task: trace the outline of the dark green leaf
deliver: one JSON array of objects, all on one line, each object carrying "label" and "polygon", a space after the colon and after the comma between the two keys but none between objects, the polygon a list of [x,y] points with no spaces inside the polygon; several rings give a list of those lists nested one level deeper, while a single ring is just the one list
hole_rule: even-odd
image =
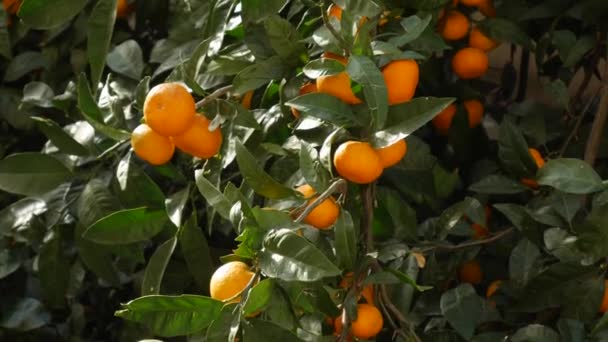
[{"label": "dark green leaf", "polygon": [[327,58],[322,58],[320,59],[316,59],[309,62],[303,67],[303,73],[309,78],[314,80],[322,76],[338,74],[339,73],[345,71],[345,66],[340,62],[336,60]]},{"label": "dark green leaf", "polygon": [[279,199],[287,197],[294,196],[295,191],[279,183],[268,175],[258,164],[256,159],[241,142],[236,142],[236,157],[238,166],[244,180],[255,192],[267,198],[274,199]]},{"label": "dark green leaf", "polygon": [[151,257],[146,267],[141,288],[141,293],[143,296],[159,294],[161,285],[165,270],[174,251],[177,243],[177,238],[173,237],[160,245]]},{"label": "dark green leaf", "polygon": [[515,282],[520,286],[525,286],[531,278],[535,276],[539,270],[539,265],[537,265],[537,260],[541,255],[540,251],[537,246],[524,237],[515,247],[511,253],[509,260],[509,275],[511,280]]},{"label": "dark green leaf", "polygon": [[66,301],[66,294],[68,286],[70,264],[68,259],[64,256],[61,238],[55,234],[41,246],[38,262],[38,269],[41,285],[47,305],[54,308],[60,308],[64,306]]},{"label": "dark green leaf", "polygon": [[474,333],[478,321],[481,317],[482,313],[482,300],[477,295],[474,288],[469,284],[463,284],[455,288],[444,292],[440,300],[441,311],[452,327],[465,339],[471,339]]},{"label": "dark green leaf", "polygon": [[580,321],[569,319],[560,319],[557,323],[557,327],[559,331],[561,339],[559,340],[562,342],[584,342],[586,333],[585,330],[585,325]]},{"label": "dark green leaf", "polygon": [[273,293],[274,289],[274,283],[272,279],[265,279],[259,283],[254,286],[249,293],[243,307],[243,311],[245,315],[254,315],[258,313],[264,309],[269,303]]},{"label": "dark green leaf", "polygon": [[268,83],[273,80],[277,80],[282,78],[285,72],[285,68],[283,63],[279,57],[275,56],[263,61],[258,62],[252,65],[247,67],[238,73],[233,80],[234,90],[237,94],[243,94],[248,91],[253,90]]},{"label": "dark green leaf", "polygon": [[67,181],[72,177],[72,173],[63,164],[53,157],[38,153],[29,152],[11,155],[0,161],[0,189],[13,193],[27,195],[41,195],[55,188],[62,183]]},{"label": "dark green leaf", "polygon": [[4,80],[10,82],[15,81],[21,78],[27,74],[35,70],[43,68],[46,69],[48,68],[50,63],[47,57],[45,57],[42,53],[38,52],[31,51],[27,51],[20,54],[13,58],[5,69]]},{"label": "dark green leaf", "polygon": [[527,144],[521,132],[509,119],[505,118],[499,128],[499,137],[498,141],[499,145],[498,156],[501,162],[512,172],[520,177],[533,175],[536,173],[537,167],[529,153]]},{"label": "dark green leaf", "polygon": [[165,203],[165,198],[164,194],[157,184],[134,162],[132,153],[127,153],[118,163],[115,174],[119,192],[118,194],[121,202],[124,206],[133,207],[145,205],[151,208],[163,208]]},{"label": "dark green leaf", "polygon": [[428,286],[418,285],[415,280],[410,277],[406,274],[398,270],[390,268],[386,269],[392,274],[400,281],[411,286],[418,291],[423,292],[431,289],[434,287]]},{"label": "dark green leaf", "polygon": [[403,46],[417,39],[425,30],[431,21],[432,17],[431,15],[427,15],[423,18],[421,18],[416,15],[412,15],[401,20],[400,25],[406,30],[405,34],[400,35],[389,40],[389,43],[393,44],[397,46]]},{"label": "dark green leaf", "polygon": [[478,24],[481,29],[494,39],[500,41],[510,42],[521,45],[528,49],[533,49],[533,44],[531,38],[515,23],[506,19],[500,18],[488,18]]},{"label": "dark green leaf", "polygon": [[537,324],[532,324],[527,326],[516,331],[510,340],[514,342],[559,342],[560,338],[558,334],[553,330],[545,326]]},{"label": "dark green leaf", "polygon": [[482,194],[515,194],[523,192],[529,189],[520,183],[510,178],[500,175],[496,174],[488,176],[473,184],[469,188],[469,190]]},{"label": "dark green leaf", "polygon": [[339,275],[341,272],[316,246],[304,238],[297,235],[294,231],[287,229],[282,229],[277,231],[273,231],[268,234],[264,240],[262,251],[260,253],[260,268],[265,275],[272,278],[278,278],[287,281],[296,281],[311,282],[319,280],[323,278]]},{"label": "dark green leaf", "polygon": [[154,236],[162,230],[168,218],[165,210],[152,210],[145,207],[140,208],[121,210],[102,218],[87,228],[83,235],[83,237],[91,241],[102,244],[116,245],[125,244],[147,240]]},{"label": "dark green leaf", "polygon": [[144,69],[143,54],[139,44],[134,40],[128,40],[113,48],[107,56],[107,64],[110,69],[117,73],[121,74],[134,80],[140,80]]},{"label": "dark green leaf", "polygon": [[22,262],[19,257],[15,256],[13,251],[12,252],[7,249],[2,250],[4,251],[0,251],[0,279],[4,278],[15,272],[21,266]]},{"label": "dark green leaf", "polygon": [[311,116],[332,123],[337,126],[349,127],[354,126],[361,126],[365,123],[361,120],[362,119],[353,113],[349,105],[335,97],[324,93],[311,93],[299,96],[288,101],[286,105],[296,109],[305,116]]},{"label": "dark green leaf", "polygon": [[42,82],[28,82],[23,89],[23,95],[22,102],[30,104],[44,108],[53,108],[53,103],[54,93],[52,89],[46,83]]},{"label": "dark green leaf", "polygon": [[603,188],[602,181],[600,177],[590,165],[579,159],[561,158],[548,161],[538,173],[538,184],[550,186],[567,193],[578,194],[586,194],[599,191]]},{"label": "dark green leaf", "polygon": [[230,341],[229,337],[230,333],[231,326],[235,316],[238,309],[236,308],[237,304],[226,304],[222,309],[219,317],[214,320],[211,324],[207,330],[206,336],[207,342],[223,342]]},{"label": "dark green leaf", "polygon": [[287,1],[285,0],[243,0],[242,3],[242,14],[243,22],[247,23],[250,22],[260,22],[270,16],[275,14],[284,6]]},{"label": "dark green leaf", "polygon": [[285,341],[292,341],[296,342],[301,341],[296,335],[283,327],[274,323],[257,319],[254,319],[243,324],[243,342],[270,341],[270,340]]},{"label": "dark green leaf", "polygon": [[361,56],[351,56],[345,69],[352,79],[362,85],[366,102],[370,111],[373,122],[373,126],[377,129],[384,127],[388,111],[388,95],[383,75],[375,64],[369,57]]},{"label": "dark green leaf", "polygon": [[37,126],[49,140],[63,152],[74,155],[79,155],[81,156],[91,154],[87,149],[68,134],[56,123],[52,120],[40,117],[30,117],[35,121]]},{"label": "dark green leaf", "polygon": [[[97,93],[98,84],[101,78],[106,61],[106,56],[109,48],[113,33],[116,16],[117,0],[98,0],[88,19],[87,28],[87,50],[88,60],[91,70],[91,82],[93,93]],[[56,6],[52,9],[49,9],[50,12],[55,12]],[[57,0],[53,2],[66,2],[66,0],[60,1]],[[71,2],[82,2],[77,0]]]},{"label": "dark green leaf", "polygon": [[175,193],[169,197],[165,201],[165,207],[169,218],[173,224],[177,227],[181,227],[184,208],[188,201],[190,193],[190,185],[185,188]]},{"label": "dark green leaf", "polygon": [[335,3],[349,13],[361,16],[374,17],[382,12],[383,6],[374,0],[336,0]]},{"label": "dark green leaf", "polygon": [[138,298],[123,305],[123,309],[116,312],[115,315],[124,319],[142,324],[151,330],[154,334],[165,337],[170,337],[190,334],[200,331],[210,325],[212,321],[218,318],[223,305],[222,302],[206,297],[193,295],[167,296],[152,295]]},{"label": "dark green leaf", "polygon": [[349,212],[343,209],[342,209],[339,217],[334,227],[335,241],[336,257],[339,265],[345,269],[353,269],[355,263],[357,250],[357,232],[351,216]]},{"label": "dark green leaf", "polygon": [[51,319],[50,313],[45,310],[43,304],[39,301],[33,298],[19,298],[13,306],[12,304],[0,319],[0,327],[20,331],[30,331],[41,327],[49,323]]},{"label": "dark green leaf", "polygon": [[206,238],[199,226],[198,227],[195,212],[180,230],[179,240],[183,256],[190,272],[199,288],[206,292],[208,291],[209,281],[214,269],[208,243]]},{"label": "dark green leaf", "polygon": [[208,204],[214,208],[223,218],[229,220],[230,218],[230,210],[232,205],[224,195],[206,178],[204,176],[203,170],[195,170],[195,178],[197,187],[199,191],[205,198]]},{"label": "dark green leaf", "polygon": [[303,140],[301,140],[299,159],[300,169],[304,178],[309,185],[319,193],[324,191],[328,186],[328,182],[329,176],[324,168],[320,167],[318,160],[318,153],[315,148]]},{"label": "dark green leaf", "polygon": [[266,31],[266,34],[273,49],[284,62],[285,63],[291,65],[297,65],[298,63],[300,54],[304,53],[305,47],[303,44],[296,28],[288,21],[275,14],[265,19],[264,22],[264,27]]},{"label": "dark green leaf", "polygon": [[87,3],[86,1],[78,0],[27,0],[20,6],[18,14],[21,19],[30,27],[36,29],[49,29],[60,25],[68,21],[82,10]]}]

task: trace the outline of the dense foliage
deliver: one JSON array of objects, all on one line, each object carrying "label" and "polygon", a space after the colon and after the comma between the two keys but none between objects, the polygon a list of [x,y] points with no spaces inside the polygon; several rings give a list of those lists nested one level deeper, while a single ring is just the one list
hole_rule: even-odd
[{"label": "dense foliage", "polygon": [[[349,333],[378,328],[357,326],[362,307],[381,314],[380,333],[368,337],[380,341],[598,341],[608,339],[608,302],[605,285],[608,251],[607,137],[604,126],[608,114],[607,61],[608,2],[604,0],[342,0],[143,0],[129,1],[105,0],[5,0],[0,16],[0,214],[0,341],[134,341],[153,337],[170,341],[349,341]],[[220,153],[208,158],[179,147],[156,167],[138,157],[131,145],[131,132],[142,123],[146,98],[155,85],[176,82],[188,87],[209,131],[222,130]],[[221,302],[210,288],[211,276],[223,263],[245,261],[248,282],[237,295]],[[378,150],[404,140],[405,157],[371,171]],[[367,142],[351,161],[345,154],[345,141]],[[320,83],[339,77],[348,85],[342,89]],[[318,207],[322,223],[309,218]],[[415,95],[395,96],[410,86]],[[389,64],[408,59],[391,73]],[[497,69],[491,61],[502,57],[504,65]],[[300,89],[310,82],[317,90]]]}]

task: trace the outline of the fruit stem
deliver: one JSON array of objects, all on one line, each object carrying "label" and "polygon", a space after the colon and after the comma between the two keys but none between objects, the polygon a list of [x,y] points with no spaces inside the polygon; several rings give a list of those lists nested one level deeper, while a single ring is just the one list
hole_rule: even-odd
[{"label": "fruit stem", "polygon": [[361,220],[361,231],[364,235],[365,247],[365,252],[368,253],[374,250],[374,243],[372,231],[373,221],[373,215],[374,207],[373,203],[374,199],[373,197],[374,183],[365,185],[361,189],[361,196],[363,208],[363,216]]},{"label": "fruit stem", "polygon": [[233,90],[233,85],[228,85],[223,87],[216,90],[210,94],[203,98],[203,99],[196,103],[196,109],[200,109],[214,100],[224,95]]},{"label": "fruit stem", "polygon": [[328,12],[324,10],[322,6],[320,6],[321,11],[322,15],[322,19],[324,24],[337,41],[344,51],[347,57],[350,53],[348,46],[349,46],[347,43],[335,28],[331,25],[329,17],[327,13]]},{"label": "fruit stem", "polygon": [[300,223],[319,205],[328,198],[335,192],[347,184],[345,180],[340,178],[332,183],[326,190],[322,193],[311,203],[304,210],[295,220],[296,223]]}]

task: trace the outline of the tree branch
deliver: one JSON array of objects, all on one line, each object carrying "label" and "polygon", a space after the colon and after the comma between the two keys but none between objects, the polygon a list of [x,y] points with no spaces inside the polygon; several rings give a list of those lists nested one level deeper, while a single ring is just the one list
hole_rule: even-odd
[{"label": "tree branch", "polygon": [[373,205],[373,184],[364,185],[361,189],[361,196],[363,208],[363,213],[361,221],[361,231],[364,237],[365,245],[365,252],[368,253],[374,250],[374,243],[372,230],[373,222],[373,214],[374,210]]},{"label": "tree branch", "polygon": [[506,229],[488,238],[481,240],[471,241],[455,245],[438,245],[432,246],[418,250],[421,253],[425,253],[437,249],[453,250],[470,247],[491,243],[500,239],[512,233],[516,229],[513,227],[509,227],[511,228]]},{"label": "tree branch", "polygon": [[196,103],[196,108],[199,109],[203,107],[211,102],[216,99],[228,93],[233,90],[233,85],[229,85],[218,89],[213,92],[205,97],[203,99]]},{"label": "tree branch", "polygon": [[602,136],[604,132],[605,125],[608,114],[608,89],[606,86],[606,78],[608,74],[608,63],[607,61],[603,76],[602,84],[601,99],[593,122],[591,131],[587,141],[584,158],[584,160],[592,166],[594,165],[600,145]]}]

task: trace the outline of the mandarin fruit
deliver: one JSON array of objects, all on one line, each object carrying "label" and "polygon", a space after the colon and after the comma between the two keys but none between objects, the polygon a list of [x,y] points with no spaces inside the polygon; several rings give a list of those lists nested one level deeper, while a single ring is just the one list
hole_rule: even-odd
[{"label": "mandarin fruit", "polygon": [[241,100],[241,105],[246,109],[251,109],[252,100],[253,96],[253,91],[247,91],[243,96]]},{"label": "mandarin fruit", "polygon": [[477,100],[468,100],[463,102],[465,109],[467,112],[469,127],[472,128],[477,127],[481,123],[483,116],[484,112],[484,108],[481,102]]},{"label": "mandarin fruit", "polygon": [[492,50],[498,46],[497,42],[493,40],[483,33],[480,29],[476,27],[477,28],[473,28],[469,36],[469,40],[468,45],[471,47],[479,49],[487,52],[488,51]]},{"label": "mandarin fruit", "polygon": [[458,40],[463,38],[468,34],[470,24],[469,20],[465,15],[460,12],[456,10],[451,10],[446,13],[442,19],[440,24],[439,31],[442,37],[447,40]]},{"label": "mandarin fruit", "polygon": [[604,313],[607,311],[608,311],[608,279],[604,280],[604,292],[601,304],[599,310],[599,312]]},{"label": "mandarin fruit", "polygon": [[457,108],[455,104],[451,104],[432,119],[432,123],[435,128],[439,134],[443,135],[447,135],[452,122],[453,118],[457,111]]},{"label": "mandarin fruit", "polygon": [[[305,217],[304,222],[316,228],[323,230],[332,226],[336,221],[340,213],[340,209],[333,197],[329,197],[316,207]],[[316,192],[309,184],[305,184],[298,187],[296,190],[301,193],[308,202],[309,205],[317,199]]]},{"label": "mandarin fruit", "polygon": [[175,136],[184,133],[191,125],[195,117],[196,112],[194,99],[185,87],[178,83],[163,83],[152,88],[147,95],[144,104],[144,117],[147,124],[157,133],[164,136]]},{"label": "mandarin fruit", "polygon": [[340,21],[342,16],[342,8],[338,6],[335,4],[331,4],[328,9],[327,12],[327,13],[329,17],[333,17]]},{"label": "mandarin fruit", "polygon": [[348,104],[359,104],[363,102],[353,93],[351,86],[351,80],[348,74],[344,71],[337,74],[331,75],[325,75],[317,78],[316,82],[317,92],[328,94],[338,98]]},{"label": "mandarin fruit", "polygon": [[211,122],[203,115],[195,115],[194,120],[190,126],[183,134],[173,137],[173,140],[175,144],[179,149],[196,157],[203,159],[207,159],[217,154],[218,153],[222,143],[222,133],[219,127],[212,131],[208,130]]},{"label": "mandarin fruit", "polygon": [[173,156],[175,147],[174,144],[169,137],[161,136],[154,131],[146,124],[141,124],[135,128],[131,136],[131,145],[136,155],[142,159],[153,165],[161,165],[167,163]]},{"label": "mandarin fruit", "polygon": [[367,184],[372,182],[379,178],[383,170],[381,159],[369,143],[357,141],[347,141],[339,146],[335,153],[333,161],[338,174],[342,177],[352,182],[360,184]]},{"label": "mandarin fruit", "polygon": [[459,270],[459,277],[461,282],[475,284],[475,285],[481,283],[482,279],[482,273],[480,265],[476,260],[472,260],[466,262],[462,264]]},{"label": "mandarin fruit", "polygon": [[383,168],[387,168],[395,165],[401,161],[407,152],[407,145],[406,140],[402,139],[390,145],[382,148],[376,149],[381,161]]},{"label": "mandarin fruit", "polygon": [[[368,304],[357,304],[357,319],[351,322],[351,332],[354,337],[360,339],[367,340],[376,336],[383,328],[383,318],[381,313],[374,305]],[[342,318],[338,317],[334,323],[336,331],[339,335],[342,331]]]},{"label": "mandarin fruit", "polygon": [[489,60],[486,53],[478,48],[467,47],[460,50],[453,56],[452,63],[452,69],[457,76],[462,79],[471,79],[481,77],[487,72],[489,65]]},{"label": "mandarin fruit", "polygon": [[490,283],[487,289],[486,294],[486,298],[489,298],[493,296],[496,292],[500,286],[502,282],[502,280],[495,280],[491,283]]},{"label": "mandarin fruit", "polygon": [[[372,284],[366,286],[362,289],[360,294],[368,304],[375,305],[375,298],[373,286]],[[340,288],[346,289],[352,286],[353,282],[353,278],[354,272],[347,272],[341,280],[339,284]]]},{"label": "mandarin fruit", "polygon": [[[213,274],[210,280],[210,294],[212,298],[222,301],[232,298],[243,291],[255,275],[254,273],[250,271],[248,265],[239,261],[233,261],[225,264],[218,268]],[[231,302],[236,302],[240,301],[240,296],[231,300]]]},{"label": "mandarin fruit", "polygon": [[415,60],[408,59],[403,60],[398,60],[388,63],[382,70],[383,77],[387,88],[389,105],[399,104],[410,100],[414,96],[419,80],[419,67]]},{"label": "mandarin fruit", "polygon": [[492,0],[481,0],[481,2],[478,8],[483,15],[487,17],[496,17],[496,10],[495,8]]}]

